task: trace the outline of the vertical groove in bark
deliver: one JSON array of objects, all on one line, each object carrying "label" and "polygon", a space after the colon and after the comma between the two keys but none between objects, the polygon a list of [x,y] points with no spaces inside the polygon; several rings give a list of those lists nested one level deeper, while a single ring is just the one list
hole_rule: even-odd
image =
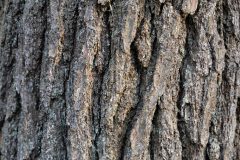
[{"label": "vertical groove in bark", "polygon": [[[194,42],[194,35],[193,35],[196,31],[195,32],[195,27],[193,23],[192,16],[190,15],[189,14],[186,18],[186,25],[187,33],[186,40],[184,57],[182,61],[182,65],[180,69],[180,77],[179,84],[180,88],[178,97],[179,97],[177,104],[178,106],[178,129],[180,134],[180,138],[182,145],[182,159],[186,159],[188,155],[187,152],[187,146],[190,142],[189,141],[188,135],[185,124],[183,115],[182,114],[182,106],[184,103],[184,95],[186,91],[184,87],[184,83],[186,80],[186,76],[185,78],[186,73],[185,71],[187,68],[187,64],[192,64],[189,53],[190,51],[191,42]],[[189,103],[187,103],[185,104],[189,107],[191,107]]]},{"label": "vertical groove in bark", "polygon": [[157,136],[156,136],[159,131],[158,128],[159,130],[159,125],[160,109],[160,105],[158,103],[160,102],[157,102],[156,108],[152,121],[152,130],[150,136],[149,145],[150,159],[153,160],[159,158],[159,153],[157,149],[155,148],[158,148],[157,143],[155,143],[158,138]]},{"label": "vertical groove in bark", "polygon": [[[237,114],[236,118],[236,122],[237,124],[235,132],[234,147],[235,149],[233,159],[236,160],[240,157],[240,143],[239,145],[240,137],[240,97],[238,97],[237,105],[236,116]],[[238,95],[240,91],[238,88]]]},{"label": "vertical groove in bark", "polygon": [[69,151],[69,146],[68,133],[69,125],[67,125],[67,111],[68,97],[69,99],[68,92],[68,83],[70,75],[71,67],[74,51],[76,47],[77,29],[77,24],[79,16],[79,2],[75,1],[68,1],[70,2],[65,4],[66,9],[64,12],[64,21],[65,35],[66,33],[63,43],[64,45],[62,57],[62,65],[66,67],[64,79],[63,88],[63,95],[62,95],[64,100],[63,113],[63,121],[64,125],[62,126],[63,130],[62,140],[63,142],[65,155],[65,159],[68,159]]},{"label": "vertical groove in bark", "polygon": [[95,97],[93,100],[93,136],[94,140],[93,145],[94,145],[93,152],[93,159],[99,159],[99,152],[98,145],[99,137],[101,133],[101,126],[100,128],[101,120],[101,101],[103,90],[102,86],[104,81],[104,78],[106,74],[109,67],[109,63],[111,58],[111,36],[112,32],[111,31],[111,27],[112,27],[110,23],[111,17],[111,9],[109,6],[105,8],[100,8],[105,11],[102,15],[102,19],[103,19],[102,23],[101,38],[100,46],[99,55],[95,57],[94,64],[95,62],[95,70],[96,78],[94,83],[95,85],[94,86],[93,97]]}]

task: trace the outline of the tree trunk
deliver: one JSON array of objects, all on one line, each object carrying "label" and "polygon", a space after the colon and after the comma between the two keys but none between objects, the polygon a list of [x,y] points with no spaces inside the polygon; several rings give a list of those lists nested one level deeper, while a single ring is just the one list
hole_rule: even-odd
[{"label": "tree trunk", "polygon": [[240,4],[239,0],[60,0],[0,0],[0,138],[0,160],[66,160],[178,160],[182,159],[191,160],[240,160]]}]

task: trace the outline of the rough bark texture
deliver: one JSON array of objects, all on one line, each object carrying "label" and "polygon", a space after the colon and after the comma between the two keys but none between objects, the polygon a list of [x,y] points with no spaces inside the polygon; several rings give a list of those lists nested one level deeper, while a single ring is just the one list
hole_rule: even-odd
[{"label": "rough bark texture", "polygon": [[240,154],[240,0],[234,0],[57,0],[0,0],[0,7],[0,160],[7,160],[45,160],[49,159],[56,160],[66,159],[77,160],[169,160],[240,160]]}]

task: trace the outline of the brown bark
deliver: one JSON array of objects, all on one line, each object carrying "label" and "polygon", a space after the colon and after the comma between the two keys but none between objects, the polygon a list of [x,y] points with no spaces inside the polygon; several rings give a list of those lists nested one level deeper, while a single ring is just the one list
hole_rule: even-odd
[{"label": "brown bark", "polygon": [[197,160],[240,159],[240,33],[240,2],[236,0],[60,0],[43,0],[39,1],[23,0],[1,0],[0,5],[0,155],[0,160],[63,159],[86,160],[94,159],[125,160],[155,160],[166,159],[175,160],[182,159]]}]

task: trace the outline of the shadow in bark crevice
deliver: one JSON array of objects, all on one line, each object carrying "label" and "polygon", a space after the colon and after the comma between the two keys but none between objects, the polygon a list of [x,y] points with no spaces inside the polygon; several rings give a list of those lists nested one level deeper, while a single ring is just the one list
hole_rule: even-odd
[{"label": "shadow in bark crevice", "polygon": [[[131,49],[132,60],[139,77],[138,92],[138,97],[139,95],[138,101],[135,107],[131,108],[131,109],[127,115],[126,121],[127,125],[127,129],[123,139],[123,142],[121,150],[121,154],[120,159],[123,160],[126,151],[126,147],[130,145],[129,142],[130,144],[129,138],[133,127],[139,117],[140,113],[142,112],[143,104],[143,99],[144,95],[148,92],[149,88],[150,90],[149,86],[151,86],[153,82],[154,72],[156,68],[157,62],[158,59],[160,55],[159,51],[159,47],[156,30],[155,23],[156,19],[155,15],[151,10],[150,3],[152,2],[148,1],[147,0],[148,5],[145,5],[149,7],[148,9],[145,8],[146,12],[150,12],[151,16],[150,25],[151,23],[151,31],[150,33],[153,40],[151,52],[152,52],[151,55],[148,67],[144,67],[138,58],[138,51],[136,45],[135,47],[135,42],[137,35],[136,36],[130,47]],[[162,3],[161,6],[161,10],[160,14],[161,14],[163,9],[164,3]],[[138,30],[141,29],[141,25],[138,29]]]},{"label": "shadow in bark crevice", "polygon": [[[63,87],[63,93],[62,97],[64,101],[63,112],[62,112],[64,116],[63,116],[64,118],[62,119],[63,123],[62,132],[63,133],[61,139],[62,137],[63,148],[65,148],[65,158],[68,159],[68,146],[69,148],[68,133],[69,127],[67,124],[67,112],[68,96],[69,98],[68,91],[68,85],[70,77],[71,69],[71,67],[73,60],[75,49],[77,46],[77,34],[76,34],[78,30],[79,9],[79,3],[81,2],[76,2],[76,3],[73,10],[74,14],[73,15],[73,20],[71,21],[73,28],[72,35],[70,36],[74,38],[70,39],[72,45],[68,53],[70,53],[69,57],[64,57],[66,58],[64,62],[61,62],[61,63],[66,65],[66,70],[67,68],[66,74],[64,78]],[[61,60],[62,60],[65,58],[63,57]],[[63,45],[65,46],[64,47],[69,47],[67,46]],[[64,52],[64,48],[63,49]]]},{"label": "shadow in bark crevice", "polygon": [[150,134],[149,148],[150,158],[152,160],[154,160],[154,144],[156,144],[155,141],[156,139],[154,135],[154,131],[158,129],[158,125],[157,127],[158,122],[158,118],[160,114],[161,110],[160,109],[160,105],[158,100],[156,107],[156,111],[155,109],[154,115],[152,121],[152,130]]},{"label": "shadow in bark crevice", "polygon": [[193,21],[193,16],[189,15],[188,15],[185,20],[187,30],[187,34],[185,44],[185,54],[182,60],[182,62],[181,66],[179,70],[180,79],[179,80],[179,88],[177,104],[178,111],[177,116],[177,126],[180,138],[180,140],[182,144],[182,159],[186,159],[187,153],[188,152],[186,147],[188,147],[185,145],[190,143],[189,141],[188,134],[186,129],[185,122],[181,114],[182,109],[183,105],[189,106],[192,104],[184,104],[183,100],[185,92],[185,89],[184,84],[186,80],[185,78],[185,74],[187,65],[194,65],[193,61],[192,63],[190,52],[194,46],[192,46],[192,42],[193,44],[195,40],[196,29],[194,25],[195,25]]},{"label": "shadow in bark crevice", "polygon": [[[101,69],[97,68],[100,66],[95,66],[94,69],[97,76],[96,77],[94,81],[93,98],[92,103],[93,101],[92,116],[92,122],[94,127],[93,130],[93,148],[92,150],[94,159],[100,159],[99,155],[99,151],[98,142],[102,131],[101,124],[101,100],[103,89],[104,77],[108,75],[107,74],[109,67],[110,61],[112,56],[111,55],[112,47],[111,43],[112,43],[111,39],[112,31],[110,21],[111,16],[110,7],[108,6],[106,10],[105,12],[104,10],[103,17],[102,15],[104,29],[101,34],[101,43],[102,41],[101,48],[100,48],[103,55],[103,62],[102,66],[99,67],[103,69]],[[94,60],[95,61],[97,57],[95,55]]]}]

